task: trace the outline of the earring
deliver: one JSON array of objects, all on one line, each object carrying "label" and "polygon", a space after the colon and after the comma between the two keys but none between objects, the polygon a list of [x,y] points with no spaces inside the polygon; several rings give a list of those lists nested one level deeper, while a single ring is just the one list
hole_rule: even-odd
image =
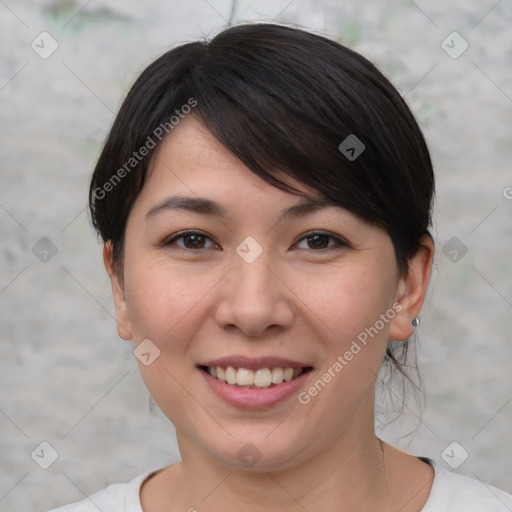
[{"label": "earring", "polygon": [[148,400],[148,410],[151,416],[155,416],[156,414],[157,406],[154,400],[151,395],[149,395]]},{"label": "earring", "polygon": [[421,321],[420,316],[416,316],[412,321],[412,326],[416,328],[417,327],[420,325]]}]

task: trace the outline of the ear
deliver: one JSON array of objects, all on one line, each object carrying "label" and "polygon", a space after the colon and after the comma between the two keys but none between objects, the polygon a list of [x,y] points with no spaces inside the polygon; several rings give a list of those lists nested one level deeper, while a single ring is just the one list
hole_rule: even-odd
[{"label": "ear", "polygon": [[110,240],[104,244],[103,251],[103,258],[105,267],[110,279],[111,283],[116,313],[117,328],[119,336],[125,340],[132,340],[132,331],[130,319],[125,298],[124,284],[123,279],[119,272],[115,267],[113,257],[113,246]]},{"label": "ear", "polygon": [[421,245],[414,257],[409,261],[409,269],[406,275],[401,278],[398,284],[395,296],[395,302],[401,306],[401,309],[396,308],[397,314],[390,323],[389,338],[393,340],[406,340],[412,335],[413,331],[412,320],[418,316],[422,307],[426,294],[430,278],[434,254],[434,245],[430,235],[424,235],[421,240]]}]

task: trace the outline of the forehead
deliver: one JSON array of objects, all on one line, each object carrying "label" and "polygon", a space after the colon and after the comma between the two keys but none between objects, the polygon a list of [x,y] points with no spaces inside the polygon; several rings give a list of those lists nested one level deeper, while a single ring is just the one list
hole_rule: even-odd
[{"label": "forehead", "polygon": [[[249,169],[234,155],[194,116],[186,116],[162,142],[156,152],[148,169],[148,175],[144,189],[156,193],[165,188],[175,188],[185,191],[189,194],[222,191],[226,200],[231,193],[239,197],[244,190],[249,190],[279,197],[285,195],[296,199],[299,194],[292,194],[279,189],[264,180]],[[276,170],[271,173],[279,180],[311,198],[321,199],[320,194],[311,187],[303,184],[281,171]]]}]

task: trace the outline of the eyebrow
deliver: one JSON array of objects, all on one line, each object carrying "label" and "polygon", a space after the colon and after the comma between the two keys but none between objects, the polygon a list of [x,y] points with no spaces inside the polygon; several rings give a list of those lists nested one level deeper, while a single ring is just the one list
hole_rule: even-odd
[{"label": "eyebrow", "polygon": [[149,218],[161,213],[170,211],[179,210],[187,211],[200,214],[209,215],[214,215],[222,217],[227,217],[227,210],[218,203],[212,200],[206,198],[175,195],[166,198],[151,208],[146,214],[146,218]]},{"label": "eyebrow", "polygon": [[[220,204],[210,199],[199,197],[192,197],[179,195],[175,195],[166,198],[151,208],[146,214],[147,219],[162,213],[171,211],[180,210],[205,215],[227,218],[227,209]],[[304,197],[300,203],[290,206],[282,211],[282,219],[302,217],[320,209],[330,207],[342,207],[338,204],[329,200]]]}]

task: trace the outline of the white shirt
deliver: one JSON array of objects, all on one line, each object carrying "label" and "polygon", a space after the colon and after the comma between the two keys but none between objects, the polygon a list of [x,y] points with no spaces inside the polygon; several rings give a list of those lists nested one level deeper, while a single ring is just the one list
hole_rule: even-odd
[{"label": "white shirt", "polygon": [[[512,512],[512,495],[477,480],[448,471],[441,465],[430,459],[422,459],[433,466],[435,475],[431,492],[427,501],[421,512]],[[54,509],[47,512],[98,512],[98,509],[107,512],[143,512],[140,501],[140,489],[145,479],[155,471],[152,471],[139,476],[127,483],[119,484],[113,484],[102,490],[79,502]]]}]

